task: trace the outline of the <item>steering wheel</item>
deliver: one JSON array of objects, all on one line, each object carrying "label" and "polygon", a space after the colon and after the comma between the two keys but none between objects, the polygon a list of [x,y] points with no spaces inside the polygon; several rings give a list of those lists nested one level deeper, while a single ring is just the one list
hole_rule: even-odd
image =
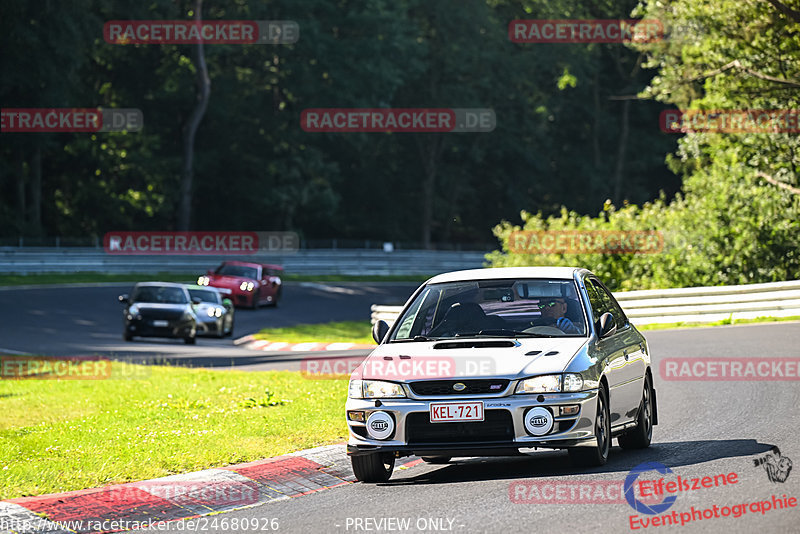
[{"label": "steering wheel", "polygon": [[535,334],[550,335],[557,335],[559,336],[565,334],[562,330],[556,327],[552,326],[534,326],[523,330],[523,332]]}]

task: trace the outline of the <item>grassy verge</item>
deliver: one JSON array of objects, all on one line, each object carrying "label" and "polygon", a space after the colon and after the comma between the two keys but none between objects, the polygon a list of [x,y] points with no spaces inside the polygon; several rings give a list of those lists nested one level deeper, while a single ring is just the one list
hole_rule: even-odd
[{"label": "grassy verge", "polygon": [[374,344],[371,333],[371,325],[370,320],[364,321],[347,321],[316,324],[305,324],[289,327],[264,329],[253,335],[257,339],[294,343],[311,342],[347,342],[363,344]]},{"label": "grassy verge", "polygon": [[[735,320],[727,319],[709,323],[663,323],[644,325],[636,325],[637,330],[656,330],[682,328],[708,327],[728,325],[737,325],[755,323],[766,323],[790,321],[795,321],[800,320],[800,316],[793,316],[789,317],[761,317],[753,319],[739,319]],[[635,320],[630,321],[635,324]]]},{"label": "grassy verge", "polygon": [[[347,384],[345,380],[307,380],[296,372],[265,372],[255,373],[154,366],[136,369],[143,377],[136,379],[82,380],[0,380],[0,499],[87,488],[152,478],[254,460],[314,446],[344,441],[347,434],[343,413]],[[134,367],[115,363],[114,372]]]},{"label": "grassy verge", "polygon": [[[74,273],[43,273],[24,275],[8,274],[0,275],[0,286],[33,285],[76,283],[127,282],[135,282],[153,280],[171,282],[194,282],[200,273],[191,274],[157,273],[109,274],[85,272],[76,272]],[[286,281],[346,282],[415,282],[420,283],[426,280],[431,276],[391,275],[358,276],[352,275],[302,275],[289,273],[281,277]]]}]

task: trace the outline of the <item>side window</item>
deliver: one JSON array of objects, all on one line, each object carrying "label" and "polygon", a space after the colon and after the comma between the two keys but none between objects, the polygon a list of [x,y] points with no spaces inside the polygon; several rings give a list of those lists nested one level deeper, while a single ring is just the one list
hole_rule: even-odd
[{"label": "side window", "polygon": [[591,280],[592,284],[595,288],[602,301],[606,311],[610,311],[614,316],[617,329],[621,329],[628,325],[627,318],[621,308],[611,294],[596,280]]},{"label": "side window", "polygon": [[592,320],[595,324],[602,314],[610,310],[606,308],[604,301],[598,293],[597,289],[590,279],[585,280],[585,285],[592,310]]}]

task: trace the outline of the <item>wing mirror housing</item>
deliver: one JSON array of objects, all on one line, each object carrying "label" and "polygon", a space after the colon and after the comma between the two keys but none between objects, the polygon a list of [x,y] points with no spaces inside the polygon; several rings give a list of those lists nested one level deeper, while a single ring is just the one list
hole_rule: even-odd
[{"label": "wing mirror housing", "polygon": [[607,313],[602,314],[595,325],[598,336],[601,339],[608,337],[616,333],[617,328],[613,316],[610,312],[605,312]]},{"label": "wing mirror housing", "polygon": [[388,332],[389,330],[389,325],[383,320],[379,320],[372,326],[372,336],[376,343],[380,344]]}]

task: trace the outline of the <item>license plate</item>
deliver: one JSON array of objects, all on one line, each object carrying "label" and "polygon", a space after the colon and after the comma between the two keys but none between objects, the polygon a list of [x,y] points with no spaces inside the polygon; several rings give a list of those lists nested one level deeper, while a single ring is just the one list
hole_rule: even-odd
[{"label": "license plate", "polygon": [[484,405],[482,401],[473,401],[471,402],[433,403],[430,406],[430,423],[443,422],[470,421],[484,421]]},{"label": "license plate", "polygon": [[156,327],[167,327],[168,325],[169,324],[167,320],[154,320],[152,324]]}]

